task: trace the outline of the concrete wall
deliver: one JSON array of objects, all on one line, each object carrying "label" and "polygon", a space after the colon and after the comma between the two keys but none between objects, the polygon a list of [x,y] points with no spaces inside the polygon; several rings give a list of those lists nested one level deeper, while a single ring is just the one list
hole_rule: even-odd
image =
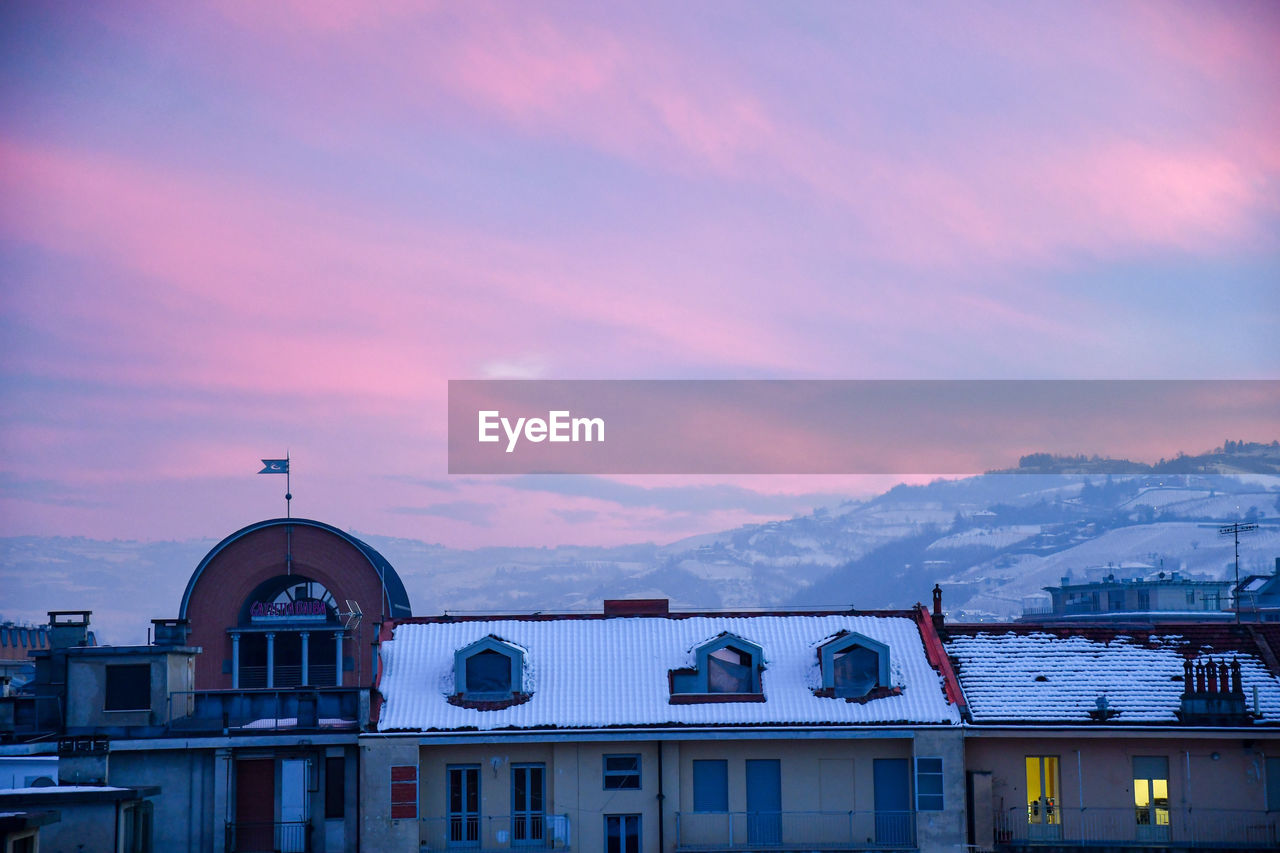
[{"label": "concrete wall", "polygon": [[29,787],[33,780],[44,777],[56,782],[58,778],[58,758],[54,756],[0,756],[0,789]]},{"label": "concrete wall", "polygon": [[111,752],[109,782],[112,786],[160,786],[160,793],[151,799],[154,805],[154,850],[212,851],[215,836],[224,832],[223,821],[213,812],[214,770],[212,750],[149,750],[143,751],[115,751]]},{"label": "concrete wall", "polygon": [[[463,746],[424,746],[421,750],[421,794],[422,842],[436,849],[444,844],[448,807],[448,769],[449,765],[480,765],[480,813],[483,819],[493,817],[492,827],[510,831],[507,819],[512,809],[512,766],[519,764],[545,764],[546,813],[568,816],[571,845],[577,849],[604,850],[604,814],[641,814],[641,837],[647,850],[656,850],[660,833],[658,744],[651,742],[610,742],[606,743],[494,744]],[[605,790],[603,768],[605,754],[639,754],[641,762],[641,788],[637,790]]]},{"label": "concrete wall", "polygon": [[914,740],[914,751],[916,757],[934,757],[942,759],[944,779],[943,795],[944,807],[942,811],[920,811],[916,817],[917,845],[921,851],[963,851],[967,839],[965,765],[965,747],[962,729],[923,729],[916,732]]},{"label": "concrete wall", "polygon": [[415,736],[400,737],[368,737],[360,739],[359,780],[360,787],[359,806],[359,840],[361,849],[391,853],[416,853],[420,850],[419,839],[419,819],[392,819],[391,814],[391,792],[390,767],[397,765],[419,765],[419,743]]},{"label": "concrete wall", "polygon": [[[115,654],[94,652],[68,655],[68,679],[66,724],[69,730],[93,728],[138,727],[164,724],[167,720],[169,691],[188,691],[192,689],[195,663],[193,654],[162,651],[162,647],[136,647],[132,652],[121,651]],[[117,665],[138,665],[149,664],[151,672],[150,708],[145,710],[105,711],[106,685],[106,667]],[[181,706],[177,711],[180,716],[189,705],[190,698],[176,697]]]},{"label": "concrete wall", "polygon": [[41,853],[116,853],[117,812],[119,804],[112,802],[53,806],[60,814],[60,820],[40,828],[39,839]]}]

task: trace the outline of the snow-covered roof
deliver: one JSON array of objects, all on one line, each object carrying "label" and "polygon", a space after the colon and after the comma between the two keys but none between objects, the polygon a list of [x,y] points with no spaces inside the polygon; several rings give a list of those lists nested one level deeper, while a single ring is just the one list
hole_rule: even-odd
[{"label": "snow-covered roof", "polygon": [[[959,724],[959,712],[944,697],[942,677],[929,663],[917,621],[906,616],[835,614],[644,616],[608,618],[504,618],[459,620],[416,620],[395,625],[393,638],[381,644],[382,673],[378,687],[385,700],[377,722],[379,731],[418,730],[577,728],[670,726],[830,726],[913,723]],[[726,631],[758,645],[764,651],[763,702],[701,702],[671,705],[669,672],[695,665],[695,649]],[[454,652],[490,634],[525,650],[524,692],[531,694],[527,701],[491,711],[449,703],[455,691]],[[814,695],[822,685],[817,648],[841,631],[856,632],[890,647],[891,680],[902,692],[860,703]]]},{"label": "snow-covered roof", "polygon": [[[1247,633],[1236,639],[1229,626],[1157,626],[1143,631],[1093,627],[1072,636],[1069,629],[1053,631],[1020,625],[1015,628],[949,625],[944,643],[955,668],[974,722],[1042,723],[1047,722],[1091,723],[1100,696],[1113,714],[1110,721],[1119,724],[1177,723],[1184,686],[1184,662],[1188,659],[1240,662],[1245,698],[1251,711],[1256,687],[1261,723],[1280,724],[1280,680],[1268,670],[1261,657],[1264,652]],[[1213,645],[1215,629],[1219,643]]]}]

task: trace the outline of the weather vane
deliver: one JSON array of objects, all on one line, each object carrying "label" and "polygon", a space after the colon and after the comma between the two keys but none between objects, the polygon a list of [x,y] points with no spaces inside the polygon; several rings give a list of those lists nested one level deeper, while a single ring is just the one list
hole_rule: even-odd
[{"label": "weather vane", "polygon": [[257,473],[262,474],[284,474],[286,478],[286,517],[291,519],[291,482],[290,461],[288,451],[284,459],[261,459],[264,467]]}]

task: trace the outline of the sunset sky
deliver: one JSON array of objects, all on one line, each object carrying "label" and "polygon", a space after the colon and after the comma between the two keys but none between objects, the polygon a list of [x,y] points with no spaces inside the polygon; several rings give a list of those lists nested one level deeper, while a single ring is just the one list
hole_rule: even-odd
[{"label": "sunset sky", "polygon": [[2,3],[0,14],[0,535],[80,535],[110,539],[218,538],[251,521],[283,514],[283,478],[258,476],[259,458],[292,455],[294,512],[350,529],[463,546],[661,541],[794,513],[893,484],[895,477],[449,477],[446,468],[446,380],[467,378],[1280,379],[1280,3],[644,3],[295,3]]}]

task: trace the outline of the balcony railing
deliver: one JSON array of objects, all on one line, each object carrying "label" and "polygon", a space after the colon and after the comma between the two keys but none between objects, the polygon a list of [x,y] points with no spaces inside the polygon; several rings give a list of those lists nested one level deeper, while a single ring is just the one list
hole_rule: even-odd
[{"label": "balcony railing", "polygon": [[357,729],[367,722],[367,690],[360,688],[327,688],[264,689],[258,690],[222,690],[174,692],[169,695],[170,710],[169,728],[174,731],[217,731],[239,729],[249,730],[291,728]]},{"label": "balcony railing", "polygon": [[1167,847],[1180,846],[1214,847],[1230,849],[1271,848],[1280,843],[1280,812],[1249,810],[1188,808],[1172,806],[1167,808],[1113,807],[1109,808],[1060,809],[1053,817],[1058,823],[1029,821],[1026,809],[1015,808],[995,814],[996,844],[1025,846],[1032,845],[1060,846],[1064,844]]},{"label": "balcony railing", "polygon": [[570,822],[567,815],[545,814],[509,816],[462,815],[421,819],[421,849],[439,850],[454,849],[465,851],[552,850],[568,850],[571,846]]},{"label": "balcony railing", "polygon": [[771,847],[811,851],[818,850],[909,849],[915,847],[915,816],[913,811],[881,811],[798,811],[703,813],[685,812],[676,814],[676,847],[681,850],[706,851],[752,850]]},{"label": "balcony railing", "polygon": [[311,825],[307,822],[242,822],[226,824],[226,848],[229,853],[311,853]]}]

